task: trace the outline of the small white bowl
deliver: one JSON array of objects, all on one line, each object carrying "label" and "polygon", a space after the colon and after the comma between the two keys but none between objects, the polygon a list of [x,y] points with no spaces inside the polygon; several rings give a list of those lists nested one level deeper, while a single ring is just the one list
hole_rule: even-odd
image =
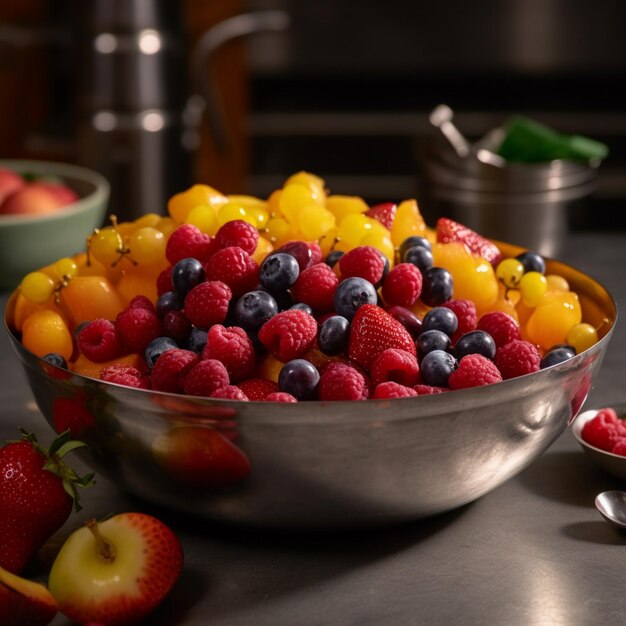
[{"label": "small white bowl", "polygon": [[[626,456],[618,455],[601,449],[591,445],[582,438],[582,431],[586,423],[594,418],[601,409],[599,408],[585,411],[581,413],[576,417],[571,426],[572,433],[583,449],[586,454],[603,469],[609,473],[619,478],[626,480]],[[626,404],[608,405],[614,409],[619,417],[622,418],[626,415]]]}]

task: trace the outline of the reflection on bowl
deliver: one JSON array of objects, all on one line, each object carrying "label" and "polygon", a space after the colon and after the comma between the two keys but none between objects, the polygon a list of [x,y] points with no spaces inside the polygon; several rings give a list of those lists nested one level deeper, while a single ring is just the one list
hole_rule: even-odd
[{"label": "reflection on bowl", "polygon": [[[617,455],[594,446],[585,441],[582,437],[582,431],[586,423],[594,418],[600,409],[605,407],[587,410],[579,414],[572,424],[572,433],[581,446],[585,453],[599,466],[607,472],[619,478],[626,480],[626,456]],[[610,405],[621,419],[626,416],[626,404]]]},{"label": "reflection on bowl", "polygon": [[102,224],[107,206],[109,194],[109,184],[100,174],[81,167],[57,162],[0,160],[0,168],[8,168],[20,173],[33,173],[39,176],[51,176],[61,179],[79,195],[79,200],[55,212],[38,215],[0,215],[0,288],[14,288],[25,274],[49,264],[62,257],[69,256],[84,249],[86,237],[98,226]]},{"label": "reflection on bowl", "polygon": [[[591,278],[566,265],[551,260],[548,271],[562,274],[579,294],[585,319],[599,328],[600,341],[586,351],[557,366],[489,386],[413,398],[359,402],[311,402],[289,403],[243,402],[185,396],[124,387],[55,369],[23,348],[11,326],[15,293],[7,305],[5,321],[12,343],[42,413],[57,431],[69,428],[92,446],[85,459],[93,468],[136,496],[183,512],[231,522],[290,528],[372,526],[415,519],[447,511],[479,498],[522,470],[552,444],[580,409],[600,366],[617,317],[615,304],[605,289]],[[516,255],[520,249],[502,245],[507,254]],[[202,480],[189,478],[195,471],[205,475]]]}]

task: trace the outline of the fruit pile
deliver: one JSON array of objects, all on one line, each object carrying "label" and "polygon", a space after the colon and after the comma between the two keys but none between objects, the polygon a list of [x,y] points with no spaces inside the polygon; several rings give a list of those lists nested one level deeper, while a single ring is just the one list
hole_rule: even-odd
[{"label": "fruit pile", "polygon": [[619,417],[613,408],[608,407],[600,410],[594,417],[585,424],[581,432],[582,439],[594,447],[611,453],[626,457],[626,424],[623,418]]},{"label": "fruit pile", "polygon": [[562,362],[597,342],[597,329],[582,320],[580,302],[563,276],[546,273],[545,259],[531,251],[505,259],[498,247],[469,228],[443,217],[432,230],[427,227],[414,200],[370,206],[360,197],[328,194],[321,178],[300,171],[264,200],[248,196],[226,196],[205,185],[196,185],[170,199],[166,218],[150,213],[133,222],[113,223],[92,233],[83,254],[61,260],[24,278],[16,300],[14,324],[26,348],[51,362],[84,375],[127,386],[240,401],[360,400],[424,395],[494,383]]}]

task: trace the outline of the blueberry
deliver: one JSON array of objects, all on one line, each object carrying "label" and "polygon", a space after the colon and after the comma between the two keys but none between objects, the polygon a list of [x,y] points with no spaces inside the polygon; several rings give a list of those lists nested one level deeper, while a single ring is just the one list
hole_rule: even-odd
[{"label": "blueberry", "polygon": [[420,247],[430,251],[432,250],[432,246],[430,242],[427,238],[419,236],[410,236],[403,241],[400,246],[399,251],[400,258],[404,258],[405,253],[409,248],[416,247]]},{"label": "blueberry", "polygon": [[445,307],[435,307],[428,311],[425,315],[422,321],[422,327],[423,331],[434,330],[440,330],[452,338],[458,327],[458,320],[456,315],[452,310]]},{"label": "blueberry", "polygon": [[464,356],[471,354],[480,354],[489,359],[494,359],[496,351],[496,345],[494,340],[490,334],[484,331],[476,330],[464,334],[457,342],[455,348],[456,357],[460,360]]},{"label": "blueberry", "polygon": [[290,307],[289,308],[293,310],[300,310],[305,312],[309,314],[309,315],[313,315],[313,310],[311,306],[303,302],[299,302],[294,304]]},{"label": "blueberry", "polygon": [[422,292],[420,297],[423,303],[432,307],[437,306],[451,299],[453,292],[453,278],[449,271],[443,268],[437,267],[431,267],[423,272],[423,279]]},{"label": "blueberry", "polygon": [[319,373],[313,364],[304,359],[295,359],[286,363],[281,369],[278,382],[280,390],[291,394],[299,400],[315,399],[317,395],[317,388],[320,378]]},{"label": "blueberry", "polygon": [[179,347],[176,341],[175,341],[169,337],[162,336],[154,339],[149,343],[145,350],[144,354],[146,362],[149,368],[153,367],[159,357],[165,352],[172,349],[176,349]]},{"label": "blueberry", "polygon": [[52,352],[54,353],[48,353],[41,358],[48,363],[52,365],[60,368],[67,369],[68,367],[66,360],[61,354]]},{"label": "blueberry", "polygon": [[565,361],[571,358],[576,355],[572,351],[565,347],[566,348],[554,348],[547,352],[541,360],[540,363],[540,369],[544,369],[551,366],[556,365]]},{"label": "blueberry", "polygon": [[401,306],[396,305],[388,308],[388,313],[403,325],[409,333],[413,339],[416,339],[422,331],[422,321],[411,311]]},{"label": "blueberry", "polygon": [[527,251],[517,256],[516,259],[522,263],[525,272],[535,271],[544,274],[546,270],[546,265],[542,256],[534,252]]},{"label": "blueberry", "polygon": [[179,261],[173,266],[171,278],[173,287],[178,294],[183,297],[194,287],[204,281],[205,277],[204,269],[200,261],[194,258],[184,258]]},{"label": "blueberry", "polygon": [[192,351],[201,354],[207,342],[208,331],[200,328],[192,327],[187,342],[187,348]]},{"label": "blueberry", "polygon": [[330,356],[338,355],[342,353],[348,348],[349,328],[349,322],[345,317],[338,315],[334,315],[324,321],[320,328],[317,340],[319,349],[323,353]]},{"label": "blueberry", "polygon": [[451,340],[449,336],[440,330],[429,330],[420,334],[417,340],[416,344],[418,352],[418,360],[422,361],[427,354],[435,350],[446,351],[450,346]]},{"label": "blueberry", "polygon": [[432,267],[434,263],[432,252],[426,248],[419,246],[414,246],[407,249],[402,257],[402,261],[413,264],[414,265],[423,272]]},{"label": "blueberry", "polygon": [[285,290],[280,292],[273,293],[271,294],[277,302],[278,310],[283,311],[291,308],[295,303],[294,299],[289,291]]},{"label": "blueberry", "polygon": [[238,325],[245,329],[254,331],[259,329],[262,325],[278,313],[278,306],[273,296],[265,291],[258,290],[247,292],[238,299],[234,308],[234,317]]},{"label": "blueberry", "polygon": [[450,375],[457,367],[458,363],[454,356],[442,350],[435,350],[425,355],[420,364],[420,370],[422,378],[426,384],[433,386],[444,387],[448,386],[448,380]]},{"label": "blueberry", "polygon": [[339,260],[343,256],[344,252],[339,250],[333,250],[328,253],[324,262],[332,268]]},{"label": "blueberry", "polygon": [[336,313],[350,320],[351,320],[359,307],[365,304],[376,304],[378,300],[378,295],[374,286],[368,281],[359,277],[350,277],[340,282],[334,294],[334,306]]},{"label": "blueberry", "polygon": [[283,292],[295,283],[299,275],[300,270],[298,262],[294,256],[285,252],[276,252],[268,256],[262,263],[260,267],[259,280],[262,286],[272,293]]},{"label": "blueberry", "polygon": [[178,293],[174,291],[166,292],[159,296],[156,302],[155,308],[157,313],[160,318],[163,318],[167,312],[174,310],[182,310],[184,303],[184,298]]}]

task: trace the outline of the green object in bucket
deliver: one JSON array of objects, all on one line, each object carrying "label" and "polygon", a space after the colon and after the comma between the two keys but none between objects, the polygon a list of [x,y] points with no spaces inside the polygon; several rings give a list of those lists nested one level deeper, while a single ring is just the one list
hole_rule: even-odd
[{"label": "green object in bucket", "polygon": [[505,136],[497,151],[498,155],[510,162],[537,163],[560,159],[578,161],[604,160],[608,153],[608,145],[583,136],[560,134],[548,127],[525,117],[517,116],[510,119],[504,127]]}]

